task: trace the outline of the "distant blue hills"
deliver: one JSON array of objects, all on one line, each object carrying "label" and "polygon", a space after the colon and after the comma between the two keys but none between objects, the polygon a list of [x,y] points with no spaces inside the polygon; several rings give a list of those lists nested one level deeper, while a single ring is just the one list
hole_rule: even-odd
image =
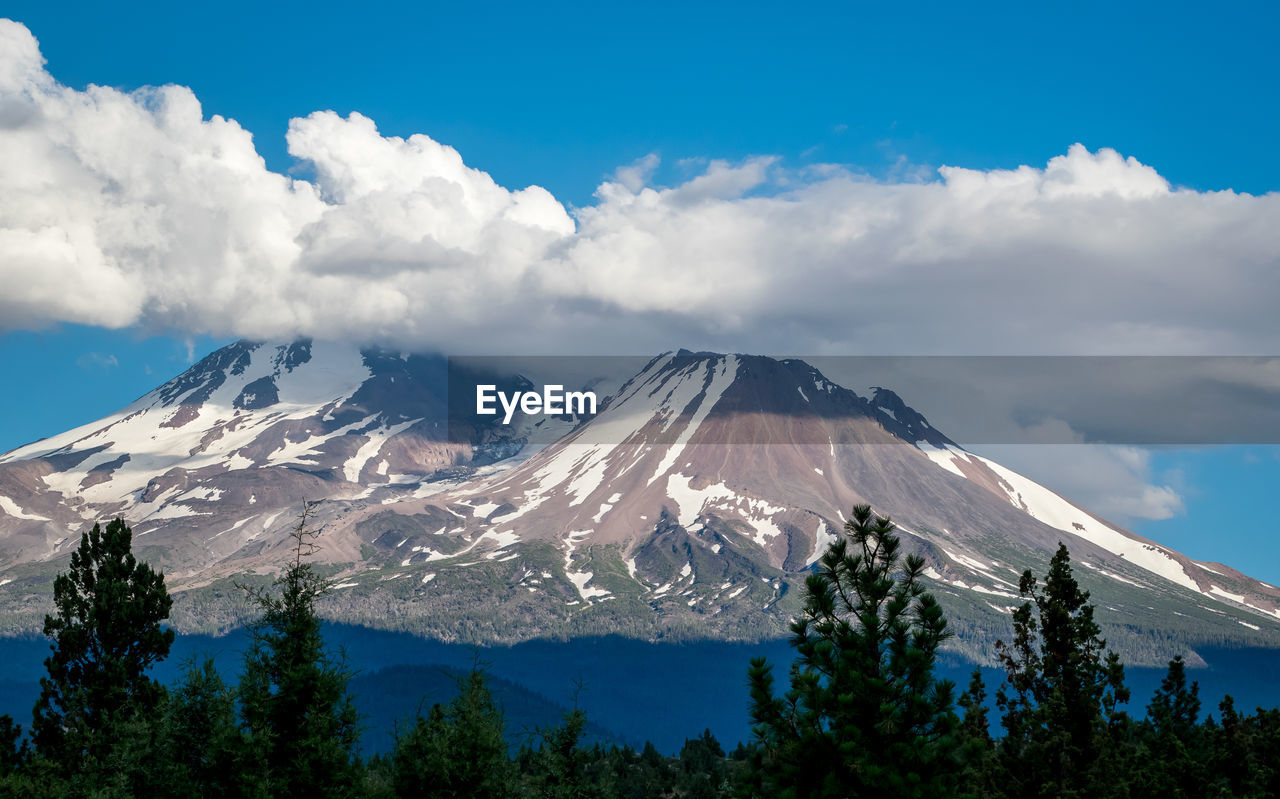
[{"label": "distant blue hills", "polygon": [[[326,625],[326,639],[333,648],[345,651],[349,665],[358,672],[350,687],[365,721],[363,747],[366,754],[389,750],[396,724],[410,723],[420,707],[424,714],[435,703],[446,703],[455,695],[456,679],[478,661],[490,676],[493,695],[504,708],[509,741],[516,748],[538,730],[558,723],[575,701],[589,716],[588,740],[640,747],[649,739],[664,753],[677,754],[685,739],[710,729],[727,749],[750,736],[746,674],[749,658],[763,654],[783,676],[793,656],[786,639],[753,643],[653,643],[613,636],[562,641],[536,640],[511,646],[475,647],[348,625]],[[1217,714],[1217,704],[1226,693],[1232,694],[1241,710],[1280,705],[1280,685],[1273,678],[1280,651],[1259,649],[1200,649],[1210,667],[1191,670],[1188,677],[1199,682],[1204,714]],[[0,638],[0,709],[27,728],[49,646],[43,637]],[[156,668],[155,677],[168,684],[177,680],[184,664],[212,655],[225,682],[237,681],[247,635],[240,629],[226,636],[179,636],[168,659]],[[1125,677],[1133,695],[1127,711],[1140,717],[1165,672],[1157,668],[1127,668]],[[956,682],[960,690],[966,685],[974,664],[949,655],[940,663],[939,674]],[[1001,675],[996,669],[983,668],[989,692],[993,694]]]}]

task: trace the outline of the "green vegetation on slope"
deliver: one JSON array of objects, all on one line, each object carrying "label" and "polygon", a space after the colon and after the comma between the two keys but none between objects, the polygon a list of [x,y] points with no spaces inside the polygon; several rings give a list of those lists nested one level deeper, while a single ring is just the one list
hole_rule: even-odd
[{"label": "green vegetation on slope", "polygon": [[[928,590],[919,558],[901,555],[892,523],[859,506],[804,588],[791,636],[796,655],[779,695],[771,665],[759,659],[742,665],[751,682],[752,740],[727,753],[709,731],[687,740],[678,755],[590,741],[587,716],[575,707],[554,726],[530,731],[519,749],[510,749],[506,717],[480,664],[458,676],[454,698],[417,711],[399,731],[390,754],[364,758],[357,749],[358,725],[351,698],[352,673],[323,640],[318,606],[336,587],[307,560],[312,540],[304,514],[295,532],[294,556],[278,578],[241,587],[261,611],[238,683],[228,683],[208,661],[189,664],[182,678],[167,688],[146,677],[147,666],[166,656],[173,634],[161,627],[171,608],[163,577],[132,556],[130,530],[121,519],[89,532],[53,591],[57,612],[44,622],[53,647],[30,738],[10,716],[0,716],[0,794],[29,797],[275,797],[554,797],[647,798],[916,796],[1027,797],[1262,797],[1280,795],[1280,709],[1241,713],[1229,696],[1207,717],[1181,658],[1174,656],[1142,719],[1127,712],[1124,666],[1102,635],[1088,591],[1074,573],[1065,546],[1052,558],[1043,582],[1028,570],[1020,580],[1021,603],[1008,618],[1009,636],[993,643],[1005,675],[992,696],[977,671],[964,692],[935,676],[936,655],[954,632],[946,617],[947,597]],[[606,574],[617,573],[616,552],[591,551],[591,566]],[[999,730],[989,728],[992,709],[999,715]]]}]

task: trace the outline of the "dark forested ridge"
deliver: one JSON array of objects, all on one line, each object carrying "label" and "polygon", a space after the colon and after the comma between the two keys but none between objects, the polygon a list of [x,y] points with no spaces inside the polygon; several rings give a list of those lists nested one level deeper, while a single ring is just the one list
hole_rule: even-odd
[{"label": "dark forested ridge", "polygon": [[[1189,669],[1179,656],[1161,673],[1128,670],[1102,638],[1088,593],[1076,582],[1067,549],[1023,574],[1010,637],[999,644],[1000,668],[976,670],[943,656],[939,648],[952,634],[944,607],[919,580],[924,562],[900,551],[892,523],[861,506],[805,584],[803,611],[793,623],[790,646],[741,651],[681,649],[683,669],[655,669],[641,643],[576,642],[577,651],[542,643],[504,649],[424,648],[403,639],[398,657],[442,660],[368,670],[372,651],[360,630],[322,625],[314,604],[330,587],[306,557],[315,542],[304,514],[296,530],[294,557],[273,583],[243,588],[261,612],[257,623],[233,642],[220,638],[207,657],[194,657],[163,625],[169,606],[164,577],[133,557],[130,530],[121,519],[88,532],[55,590],[56,612],[45,621],[46,641],[12,641],[6,654],[48,652],[44,667],[9,656],[0,698],[12,706],[33,675],[41,678],[34,712],[0,716],[0,792],[18,796],[840,797],[863,796],[1086,797],[1259,797],[1280,795],[1280,714],[1218,693],[1235,670]],[[692,721],[718,684],[752,725],[740,743]],[[688,730],[681,738],[664,729],[662,748],[639,725],[664,716],[664,707]],[[523,670],[541,672],[545,697],[503,676]],[[1269,673],[1275,653],[1236,653],[1258,674]],[[571,650],[582,659],[583,670],[548,667]],[[635,725],[619,731],[606,720],[623,718],[629,708]]]}]

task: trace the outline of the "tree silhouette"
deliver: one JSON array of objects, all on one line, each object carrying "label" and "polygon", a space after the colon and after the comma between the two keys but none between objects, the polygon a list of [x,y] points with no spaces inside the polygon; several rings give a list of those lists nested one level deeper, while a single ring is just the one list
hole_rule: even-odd
[{"label": "tree silhouette", "polygon": [[502,799],[511,795],[515,775],[504,737],[503,713],[493,700],[485,674],[477,663],[467,675],[459,680],[459,694],[448,706],[434,705],[426,717],[419,716],[407,733],[397,736],[393,757],[395,790],[398,796],[449,799],[464,799],[468,797]]},{"label": "tree silhouette", "polygon": [[51,655],[44,661],[48,674],[40,680],[41,692],[33,713],[33,739],[41,757],[57,765],[64,775],[115,763],[127,729],[134,731],[155,719],[166,691],[146,674],[149,667],[168,655],[175,633],[161,626],[172,606],[162,574],[137,561],[131,551],[131,529],[118,517],[103,530],[98,524],[82,536],[79,547],[72,553],[69,571],[56,577],[54,585],[55,614],[45,617],[43,633],[53,639]]},{"label": "tree silhouette", "polygon": [[951,634],[940,606],[921,581],[926,562],[916,554],[902,558],[892,522],[863,505],[855,507],[845,529],[848,536],[835,542],[821,559],[817,572],[807,578],[803,613],[792,625],[792,644],[799,654],[790,671],[790,688],[783,697],[774,696],[772,669],[763,658],[752,659],[749,674],[754,732],[763,749],[759,762],[762,785],[769,795],[781,797],[836,797],[874,795],[934,797],[951,794],[958,778],[952,682],[934,679],[935,653]]},{"label": "tree silhouette", "polygon": [[293,557],[283,573],[268,588],[242,587],[264,615],[251,627],[251,638],[239,687],[241,714],[256,762],[257,776],[271,796],[284,797],[342,796],[350,793],[355,780],[354,757],[359,735],[357,713],[347,690],[352,673],[326,650],[315,604],[332,587],[309,560],[318,550],[318,532],[309,528],[310,507],[305,503],[293,532]]},{"label": "tree silhouette", "polygon": [[1087,591],[1081,589],[1072,574],[1068,549],[1060,543],[1041,588],[1030,570],[1022,574],[1019,592],[1028,599],[1013,612],[1014,642],[997,641],[997,654],[1007,678],[995,697],[1005,731],[1000,747],[1005,768],[1010,779],[1009,796],[1070,796],[1089,794],[1089,786],[1107,783],[1106,769],[1114,764],[1119,732],[1127,717],[1117,706],[1130,698],[1124,683],[1124,669],[1117,654],[1106,650]]}]

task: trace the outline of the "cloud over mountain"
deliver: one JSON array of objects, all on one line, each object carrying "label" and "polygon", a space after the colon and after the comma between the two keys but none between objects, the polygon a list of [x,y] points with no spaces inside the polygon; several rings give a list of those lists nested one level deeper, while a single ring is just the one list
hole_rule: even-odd
[{"label": "cloud over mountain", "polygon": [[1280,295],[1280,197],[1172,188],[1152,167],[1110,151],[1075,145],[1042,168],[979,171],[946,166],[924,183],[877,183],[841,166],[794,171],[769,156],[734,164],[712,160],[702,173],[674,186],[650,186],[653,157],[628,166],[598,187],[594,204],[570,210],[543,188],[508,189],[429,136],[385,137],[365,116],[322,111],[291,121],[287,147],[308,180],[268,170],[248,131],[220,116],[204,119],[198,98],[186,87],[72,89],[46,72],[36,39],[19,23],[0,21],[0,281],[0,325],[12,329],[68,321],[262,338],[307,335],[475,352],[548,351],[645,352],[677,346],[768,352],[1156,353],[1266,352],[1280,343],[1271,297]]}]

